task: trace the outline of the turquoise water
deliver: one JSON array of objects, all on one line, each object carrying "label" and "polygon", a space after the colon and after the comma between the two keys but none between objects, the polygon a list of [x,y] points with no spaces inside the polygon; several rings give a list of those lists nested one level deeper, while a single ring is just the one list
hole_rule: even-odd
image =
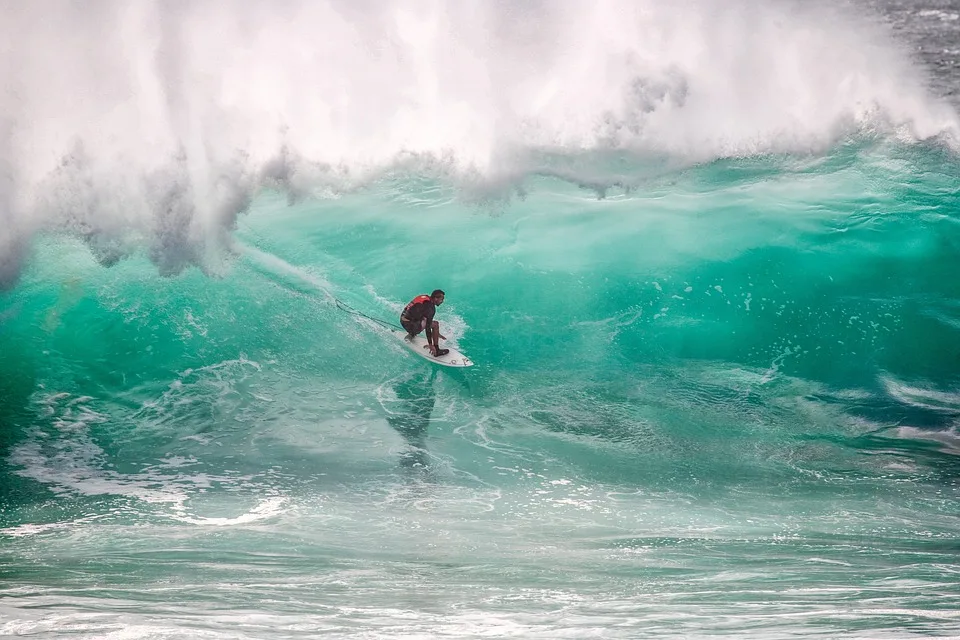
[{"label": "turquoise water", "polygon": [[[937,634],[957,631],[957,543],[958,283],[951,276],[959,243],[957,160],[934,146],[867,145],[817,158],[766,157],[721,161],[667,174],[633,191],[612,190],[604,198],[553,178],[529,178],[525,198],[480,205],[464,202],[448,186],[407,176],[385,180],[336,200],[289,204],[276,194],[262,193],[236,228],[237,254],[221,278],[192,271],[167,279],[141,256],[104,269],[75,239],[41,238],[19,285],[4,296],[4,604],[7,633],[100,637],[126,628],[135,637],[295,637],[323,633],[366,636],[634,637],[641,635]],[[388,321],[411,295],[440,286],[449,294],[439,314],[444,333],[479,364],[467,371],[440,370],[408,353],[377,325],[340,311],[329,296]]]},{"label": "turquoise water", "polygon": [[[282,100],[318,62],[298,47],[325,6],[289,4],[292,16],[251,11],[255,36],[290,53],[288,70],[247,40],[234,41],[241,60],[214,58],[192,34],[221,9],[179,7],[154,34],[147,9],[91,8],[137,36],[184,44],[176,74],[193,93],[169,93],[171,135],[182,146],[167,165],[162,150],[129,155],[126,137],[89,137],[95,127],[131,127],[146,140],[157,108],[147,88],[133,102],[111,102],[129,78],[96,55],[100,40],[71,22],[80,57],[114,80],[77,102],[75,122],[49,104],[31,120],[4,102],[17,133],[4,138],[0,326],[0,635],[44,638],[359,638],[936,637],[960,635],[960,457],[960,167],[955,110],[917,88],[918,63],[856,21],[811,32],[811,13],[791,14],[790,28],[690,4],[675,11],[630,2],[540,11],[549,34],[577,15],[600,33],[581,50],[529,35],[519,14],[511,41],[491,4],[471,5],[495,24],[460,33],[461,9],[435,7],[422,24],[395,5],[397,59],[359,49],[346,74],[322,77],[341,97]],[[436,288],[448,293],[438,315],[443,334],[477,364],[466,370],[442,369],[412,355],[383,327],[338,305],[390,323],[410,297]],[[405,104],[389,127],[370,129],[374,82],[411,69],[428,99],[418,104],[400,87],[373,97]],[[278,154],[254,135],[237,151],[234,123],[279,114],[291,123]],[[462,98],[503,73],[543,79],[543,86],[508,82],[494,115]],[[353,106],[341,132],[325,131],[333,150],[314,147],[299,111],[332,121],[345,100]],[[704,80],[727,63],[691,54],[716,41],[731,52],[735,96]],[[630,28],[610,30],[629,13],[640,33],[670,33],[658,67]],[[626,91],[640,107],[620,112],[598,77],[619,88],[624,68],[641,74]],[[72,80],[69,65],[36,86],[20,77],[25,103]],[[520,95],[537,104],[517,130],[505,120]],[[10,20],[45,38],[62,27],[36,24],[23,8]],[[768,54],[749,64],[736,56],[731,35]],[[487,70],[478,88],[455,81],[476,63]],[[910,14],[951,26],[949,7]],[[589,76],[597,93],[581,95],[563,83]],[[365,34],[329,26],[347,50]],[[58,132],[75,130],[81,141],[60,155]],[[778,91],[753,92],[758,78],[784,78]],[[227,40],[251,24],[239,21],[210,36]],[[441,65],[424,42],[452,47]],[[530,37],[526,57],[499,57]],[[337,19],[388,32],[343,10]],[[109,103],[115,120],[90,116]],[[220,94],[204,82],[222,72]],[[880,57],[855,56],[850,41]],[[218,112],[196,96],[216,96]]]}]

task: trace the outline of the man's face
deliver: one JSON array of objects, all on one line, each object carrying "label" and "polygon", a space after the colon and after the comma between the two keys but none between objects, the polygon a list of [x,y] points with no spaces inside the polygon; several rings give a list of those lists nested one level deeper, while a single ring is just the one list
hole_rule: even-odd
[{"label": "man's face", "polygon": [[432,299],[433,303],[437,306],[441,305],[444,301],[445,297],[444,295],[437,295],[439,296],[434,296]]}]

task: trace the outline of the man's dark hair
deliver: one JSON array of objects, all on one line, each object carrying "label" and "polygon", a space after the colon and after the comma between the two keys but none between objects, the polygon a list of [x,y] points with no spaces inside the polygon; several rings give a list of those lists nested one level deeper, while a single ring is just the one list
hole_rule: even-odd
[{"label": "man's dark hair", "polygon": [[431,294],[431,298],[434,298],[438,296],[444,296],[445,298],[445,293],[443,290],[437,289],[438,290],[434,290]]}]

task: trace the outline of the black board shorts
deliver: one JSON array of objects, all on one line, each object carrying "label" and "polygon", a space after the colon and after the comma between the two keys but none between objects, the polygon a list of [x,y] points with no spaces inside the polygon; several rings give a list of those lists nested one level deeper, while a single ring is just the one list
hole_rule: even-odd
[{"label": "black board shorts", "polygon": [[400,322],[402,327],[411,335],[416,335],[423,331],[422,321],[408,321],[401,318]]}]

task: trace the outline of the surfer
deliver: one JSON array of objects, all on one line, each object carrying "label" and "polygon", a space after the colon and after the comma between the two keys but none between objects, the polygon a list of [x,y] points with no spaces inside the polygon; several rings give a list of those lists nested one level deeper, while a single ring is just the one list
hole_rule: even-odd
[{"label": "surfer", "polygon": [[404,308],[400,315],[400,323],[407,332],[406,340],[412,340],[416,335],[425,330],[429,351],[435,357],[439,357],[449,353],[449,349],[440,349],[438,340],[447,338],[439,333],[439,323],[434,318],[436,307],[442,304],[445,298],[445,292],[437,288],[428,296],[424,294],[416,297]]}]

